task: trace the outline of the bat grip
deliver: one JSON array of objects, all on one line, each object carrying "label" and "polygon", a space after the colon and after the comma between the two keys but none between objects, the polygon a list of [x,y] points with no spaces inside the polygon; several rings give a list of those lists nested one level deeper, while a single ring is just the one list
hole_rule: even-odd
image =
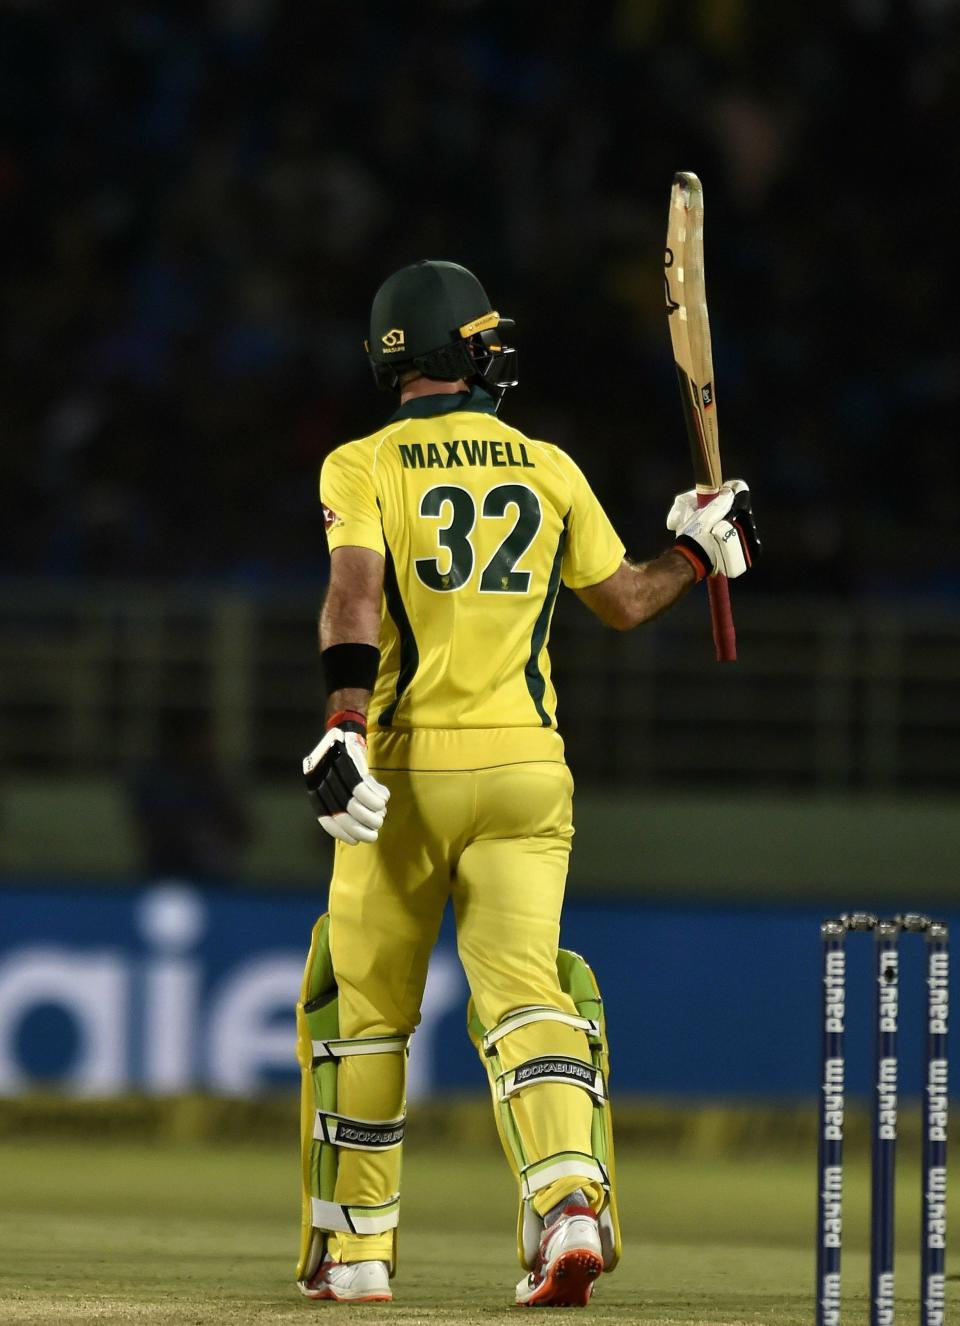
[{"label": "bat grip", "polygon": [[[717,661],[737,661],[736,635],[731,606],[728,579],[724,576],[718,575],[707,578],[707,585],[716,655]],[[705,506],[712,500],[716,493],[698,491],[697,498],[699,508]]]}]

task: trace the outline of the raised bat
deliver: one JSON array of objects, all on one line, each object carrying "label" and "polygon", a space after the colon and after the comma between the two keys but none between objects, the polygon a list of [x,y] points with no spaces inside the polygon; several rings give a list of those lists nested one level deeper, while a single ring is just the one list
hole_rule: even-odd
[{"label": "raised bat", "polygon": [[[716,494],[722,481],[710,330],[705,291],[703,245],[703,192],[699,178],[689,171],[675,174],[671,190],[664,264],[666,307],[692,458],[699,506],[706,505]],[[717,661],[735,661],[738,654],[727,579],[719,575],[710,577],[707,582]]]}]

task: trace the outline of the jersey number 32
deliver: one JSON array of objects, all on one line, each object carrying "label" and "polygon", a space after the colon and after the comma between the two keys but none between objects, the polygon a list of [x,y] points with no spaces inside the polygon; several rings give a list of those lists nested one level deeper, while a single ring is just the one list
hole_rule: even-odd
[{"label": "jersey number 32", "polygon": [[[470,538],[477,521],[477,506],[473,495],[465,489],[451,485],[438,485],[422,495],[419,511],[420,517],[441,520],[436,536],[439,547],[447,552],[440,557],[416,558],[415,565],[418,579],[432,591],[445,592],[462,589],[472,576],[477,556]],[[515,569],[517,563],[529,549],[541,525],[542,513],[538,496],[531,488],[518,484],[503,484],[490,489],[483,497],[479,512],[483,518],[503,518],[513,506],[516,511],[515,523],[482,570],[479,585],[480,593],[528,593],[532,573]]]}]

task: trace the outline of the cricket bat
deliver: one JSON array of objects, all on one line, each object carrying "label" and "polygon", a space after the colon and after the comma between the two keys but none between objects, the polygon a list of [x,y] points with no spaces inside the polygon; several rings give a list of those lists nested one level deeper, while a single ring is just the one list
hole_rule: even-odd
[{"label": "cricket bat", "polygon": [[[675,174],[671,190],[664,264],[666,307],[692,458],[699,506],[706,505],[716,494],[722,482],[711,339],[705,289],[703,245],[703,192],[699,178],[689,171]],[[717,661],[735,661],[738,654],[727,579],[719,575],[708,578],[707,583]]]}]

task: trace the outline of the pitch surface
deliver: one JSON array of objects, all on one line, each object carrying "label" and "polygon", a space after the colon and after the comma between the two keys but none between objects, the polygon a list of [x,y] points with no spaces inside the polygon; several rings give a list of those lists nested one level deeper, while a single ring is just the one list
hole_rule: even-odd
[{"label": "pitch surface", "polygon": [[[513,1247],[514,1202],[511,1181],[498,1154],[480,1147],[456,1154],[411,1148],[406,1163],[401,1259],[394,1304],[375,1308],[311,1304],[297,1296],[291,1280],[296,1243],[297,1175],[293,1146],[263,1149],[22,1142],[0,1144],[0,1323],[182,1323],[188,1326],[305,1322],[316,1314],[349,1313],[349,1326],[384,1320],[406,1326],[518,1322],[510,1291],[519,1274]],[[626,1152],[620,1161],[625,1253],[620,1270],[602,1279],[585,1319],[652,1326],[807,1326],[811,1320],[814,1165],[803,1159],[705,1159]],[[844,1266],[852,1322],[864,1320],[866,1171],[859,1166],[849,1174],[849,1246]],[[904,1321],[916,1316],[916,1172],[905,1166],[899,1200],[904,1251],[897,1265]],[[956,1203],[950,1217],[960,1227]],[[947,1321],[960,1323],[955,1307]]]}]

